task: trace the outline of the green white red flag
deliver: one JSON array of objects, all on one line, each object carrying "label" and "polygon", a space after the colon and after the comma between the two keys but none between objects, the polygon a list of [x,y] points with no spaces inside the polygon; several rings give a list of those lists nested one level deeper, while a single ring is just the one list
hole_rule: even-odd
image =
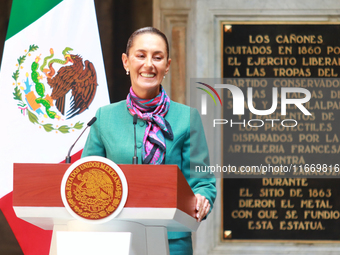
[{"label": "green white red flag", "polygon": [[[89,122],[99,107],[110,103],[109,99],[94,4],[93,0],[13,0],[9,24],[0,71],[0,145],[0,209],[7,212],[6,219],[12,218],[8,205],[13,187],[13,163],[57,163],[64,160],[69,148]],[[25,255],[36,254],[49,254],[37,246],[42,244],[36,244],[31,239],[30,244],[26,244],[25,238],[34,238],[34,234],[22,234],[23,229],[15,230],[16,226],[9,222]],[[83,148],[86,138],[86,133],[74,147],[73,152],[79,152]]]}]

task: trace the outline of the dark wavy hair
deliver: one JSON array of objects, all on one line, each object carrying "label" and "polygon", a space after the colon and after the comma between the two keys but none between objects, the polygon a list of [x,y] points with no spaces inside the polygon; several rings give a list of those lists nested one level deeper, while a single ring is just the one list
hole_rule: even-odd
[{"label": "dark wavy hair", "polygon": [[169,58],[169,44],[166,36],[159,30],[153,27],[143,27],[145,28],[141,28],[132,33],[128,40],[126,50],[126,55],[129,56],[129,51],[133,44],[133,42],[136,36],[147,33],[154,34],[161,36],[164,41],[166,45],[167,57],[168,60]]}]

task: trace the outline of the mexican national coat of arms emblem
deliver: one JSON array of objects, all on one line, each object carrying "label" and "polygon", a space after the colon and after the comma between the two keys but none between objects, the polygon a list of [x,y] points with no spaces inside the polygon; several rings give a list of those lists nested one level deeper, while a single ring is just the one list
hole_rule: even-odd
[{"label": "mexican national coat of arms emblem", "polygon": [[82,129],[83,125],[80,121],[69,125],[62,122],[66,120],[70,120],[88,109],[95,96],[98,84],[97,81],[96,71],[93,64],[87,60],[83,61],[82,56],[70,54],[74,50],[69,47],[65,47],[63,51],[59,53],[61,59],[56,58],[55,53],[52,47],[48,54],[43,57],[43,53],[35,53],[40,48],[36,45],[30,45],[23,55],[17,59],[17,67],[12,76],[14,88],[13,97],[17,102],[17,106],[23,115],[27,114],[30,122],[37,124],[47,132],[56,131],[64,134],[76,129]]},{"label": "mexican national coat of arms emblem", "polygon": [[90,156],[77,161],[68,168],[63,178],[61,188],[61,193],[64,205],[69,212],[77,218],[86,219],[84,220],[106,221],[120,213],[125,204],[127,196],[127,183],[124,174],[118,166],[108,159],[96,156]]}]

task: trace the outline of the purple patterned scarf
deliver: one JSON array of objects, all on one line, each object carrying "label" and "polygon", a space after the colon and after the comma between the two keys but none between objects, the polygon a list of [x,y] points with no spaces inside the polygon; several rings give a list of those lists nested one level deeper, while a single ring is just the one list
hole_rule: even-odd
[{"label": "purple patterned scarf", "polygon": [[166,138],[173,140],[173,133],[170,125],[164,118],[168,111],[170,106],[170,100],[165,91],[161,86],[160,92],[155,98],[151,99],[141,99],[136,96],[131,87],[130,92],[127,97],[127,107],[131,115],[137,114],[139,118],[145,120],[147,123],[143,140],[142,157],[142,164],[164,164],[166,148],[165,139]]}]

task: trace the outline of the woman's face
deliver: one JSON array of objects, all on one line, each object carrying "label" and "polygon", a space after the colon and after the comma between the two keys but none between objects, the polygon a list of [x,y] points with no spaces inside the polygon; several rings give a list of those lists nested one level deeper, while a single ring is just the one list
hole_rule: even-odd
[{"label": "woman's face", "polygon": [[149,33],[145,33],[136,36],[133,41],[132,46],[129,51],[129,57],[123,52],[122,59],[124,68],[130,72],[130,77],[133,91],[138,97],[148,99],[156,97],[159,92],[160,85],[163,79],[164,75],[168,73],[170,65],[171,59],[168,59],[166,45],[162,37],[156,34]]}]

